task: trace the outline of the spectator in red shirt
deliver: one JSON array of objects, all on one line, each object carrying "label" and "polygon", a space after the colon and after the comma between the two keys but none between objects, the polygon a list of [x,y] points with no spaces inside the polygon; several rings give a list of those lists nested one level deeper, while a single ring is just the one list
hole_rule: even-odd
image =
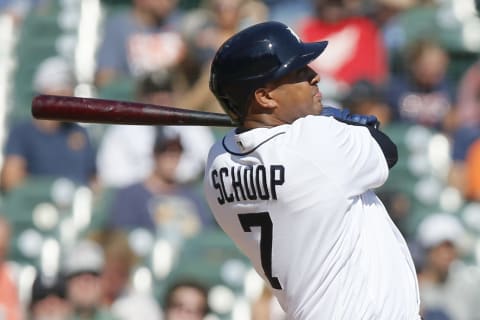
[{"label": "spectator in red shirt", "polygon": [[360,80],[367,80],[375,84],[380,84],[386,79],[388,70],[387,55],[380,31],[373,21],[351,10],[346,0],[315,0],[315,15],[306,19],[300,23],[298,30],[300,38],[305,41],[329,40],[330,44],[323,54],[321,60],[315,60],[311,66],[321,75],[330,77],[341,87],[347,89],[352,84]]}]

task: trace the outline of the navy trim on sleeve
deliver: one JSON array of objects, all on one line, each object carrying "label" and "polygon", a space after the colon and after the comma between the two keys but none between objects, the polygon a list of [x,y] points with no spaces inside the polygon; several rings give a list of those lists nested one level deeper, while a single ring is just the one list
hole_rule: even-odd
[{"label": "navy trim on sleeve", "polygon": [[389,169],[390,169],[397,163],[398,159],[398,152],[397,147],[393,141],[389,137],[379,130],[371,127],[367,127],[369,130],[372,136],[378,143],[386,159]]}]

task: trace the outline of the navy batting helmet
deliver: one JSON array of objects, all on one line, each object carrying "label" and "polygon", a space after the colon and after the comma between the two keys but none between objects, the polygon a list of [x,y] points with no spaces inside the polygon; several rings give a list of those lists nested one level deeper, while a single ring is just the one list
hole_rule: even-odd
[{"label": "navy batting helmet", "polygon": [[250,26],[231,37],[218,49],[211,66],[210,81],[210,89],[213,93],[223,108],[233,121],[241,123],[246,113],[249,100],[255,90],[268,82],[279,78],[293,71],[303,67],[320,55],[327,45],[327,41],[305,43],[284,23],[269,21]]}]

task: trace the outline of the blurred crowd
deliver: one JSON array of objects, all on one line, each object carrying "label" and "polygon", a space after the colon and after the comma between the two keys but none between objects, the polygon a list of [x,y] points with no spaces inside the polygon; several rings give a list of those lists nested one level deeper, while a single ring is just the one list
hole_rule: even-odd
[{"label": "blurred crowd", "polygon": [[310,65],[321,75],[320,87],[325,105],[347,108],[354,113],[377,115],[383,129],[398,145],[400,158],[387,183],[376,191],[409,244],[417,268],[424,320],[480,320],[480,25],[479,2],[469,0],[107,0],[0,0],[0,35],[9,48],[0,51],[0,132],[2,150],[0,180],[0,320],[80,319],[209,320],[285,320],[285,316],[267,288],[217,226],[202,195],[202,175],[209,146],[230,128],[186,126],[150,126],[83,124],[33,119],[29,113],[31,99],[37,94],[66,95],[126,100],[205,111],[223,112],[208,89],[209,66],[216,49],[231,35],[249,25],[267,20],[284,21],[304,41],[329,40],[325,53]]}]

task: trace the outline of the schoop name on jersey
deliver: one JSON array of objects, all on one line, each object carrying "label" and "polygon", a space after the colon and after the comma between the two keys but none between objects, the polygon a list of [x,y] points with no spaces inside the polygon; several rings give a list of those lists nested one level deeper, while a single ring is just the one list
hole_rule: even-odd
[{"label": "schoop name on jersey", "polygon": [[254,165],[252,166],[242,166],[222,167],[212,170],[210,176],[213,186],[218,192],[217,202],[221,205],[235,201],[258,200],[277,200],[277,188],[285,183],[285,170],[283,165]]}]

